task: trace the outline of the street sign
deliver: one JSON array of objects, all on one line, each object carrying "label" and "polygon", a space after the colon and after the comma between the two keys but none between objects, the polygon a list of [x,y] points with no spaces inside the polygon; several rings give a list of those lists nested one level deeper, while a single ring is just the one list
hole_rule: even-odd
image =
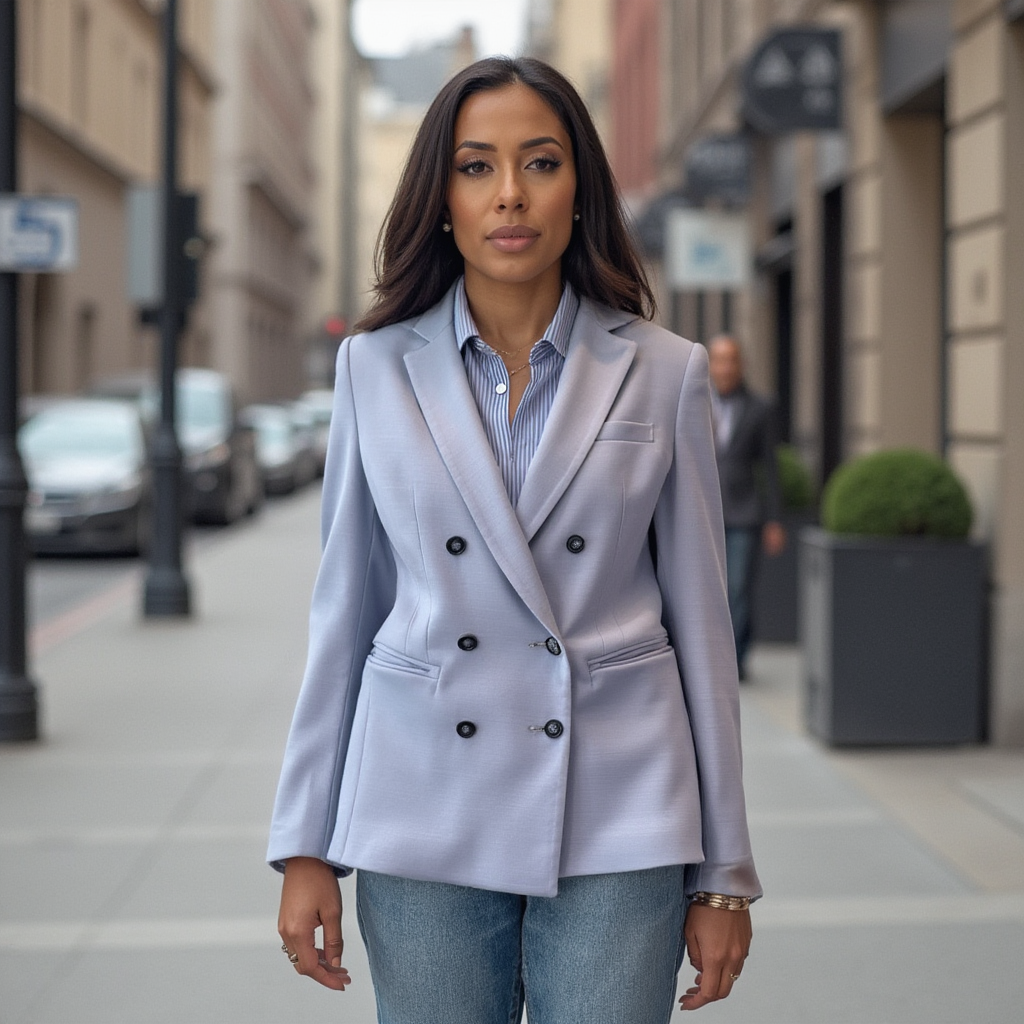
[{"label": "street sign", "polygon": [[714,198],[730,204],[741,205],[748,201],[750,193],[751,152],[749,137],[743,133],[716,133],[699,138],[687,152],[685,164],[687,197],[696,202]]},{"label": "street sign", "polygon": [[743,112],[748,122],[757,130],[767,135],[802,130],[835,130],[840,128],[842,71],[839,30],[813,27],[779,29],[762,41],[744,67],[742,78]]},{"label": "street sign", "polygon": [[68,197],[36,197],[8,194],[0,196],[0,272],[56,272],[75,269],[78,259],[78,208],[76,199]]},{"label": "street sign", "polygon": [[752,256],[747,219],[744,214],[679,208],[669,211],[666,224],[665,272],[668,285],[675,290],[728,289],[740,288],[748,282],[751,272]]}]

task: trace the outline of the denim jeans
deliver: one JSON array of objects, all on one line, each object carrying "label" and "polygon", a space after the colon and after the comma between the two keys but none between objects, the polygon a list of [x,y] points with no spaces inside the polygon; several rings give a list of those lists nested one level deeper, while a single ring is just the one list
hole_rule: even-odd
[{"label": "denim jeans", "polygon": [[519,1024],[525,1004],[530,1024],[665,1024],[671,1019],[677,974],[684,954],[683,927],[686,909],[682,865],[637,871],[560,879],[557,897],[530,897],[440,883],[416,881],[365,871],[357,874],[357,910],[377,1000],[379,1024]]},{"label": "denim jeans", "polygon": [[738,666],[743,670],[752,634],[752,609],[753,587],[757,561],[760,530],[755,527],[725,527],[728,600],[734,634]]}]

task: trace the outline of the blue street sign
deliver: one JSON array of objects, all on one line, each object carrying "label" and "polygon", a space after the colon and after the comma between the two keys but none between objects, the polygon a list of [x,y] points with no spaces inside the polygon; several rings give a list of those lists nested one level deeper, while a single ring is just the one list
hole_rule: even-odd
[{"label": "blue street sign", "polygon": [[35,197],[8,194],[0,196],[0,272],[54,272],[74,269],[78,259],[78,208],[76,199],[68,197]]}]

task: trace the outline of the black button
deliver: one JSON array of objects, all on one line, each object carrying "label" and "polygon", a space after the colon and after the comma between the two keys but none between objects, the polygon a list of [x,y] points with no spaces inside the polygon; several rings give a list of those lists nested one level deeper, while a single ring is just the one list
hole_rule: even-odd
[{"label": "black button", "polygon": [[544,645],[549,652],[554,655],[561,655],[562,649],[558,641],[553,637],[549,636],[546,640]]},{"label": "black button", "polygon": [[453,536],[446,541],[446,548],[449,553],[455,556],[460,555],[466,550],[467,544],[464,538],[457,536]]},{"label": "black button", "polygon": [[473,634],[467,634],[460,637],[457,642],[459,648],[464,651],[473,651],[478,645],[478,640]]},{"label": "black button", "polygon": [[567,539],[566,546],[570,553],[576,554],[582,552],[585,546],[585,541],[583,537],[574,533]]},{"label": "black button", "polygon": [[477,727],[472,721],[462,721],[457,724],[456,729],[459,736],[463,738],[471,738],[475,734]]},{"label": "black button", "polygon": [[563,734],[564,730],[563,724],[559,720],[552,719],[547,722],[544,727],[544,731],[547,736],[551,738],[558,738]]}]

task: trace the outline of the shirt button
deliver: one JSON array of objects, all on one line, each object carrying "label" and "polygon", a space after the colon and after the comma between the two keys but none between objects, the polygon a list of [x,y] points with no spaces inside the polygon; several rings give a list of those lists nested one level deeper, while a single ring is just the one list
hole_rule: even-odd
[{"label": "shirt button", "polygon": [[503,382],[499,382],[495,387],[495,392],[499,395],[505,394],[507,390],[507,385]]},{"label": "shirt button", "polygon": [[557,639],[549,636],[545,642],[546,649],[553,655],[561,655],[562,649]]},{"label": "shirt button", "polygon": [[453,536],[447,540],[446,545],[447,551],[454,556],[460,555],[466,550],[467,544],[464,538],[457,536]]},{"label": "shirt button", "polygon": [[585,541],[583,537],[574,533],[567,539],[566,546],[569,551],[574,554],[580,553],[585,548]]},{"label": "shirt button", "polygon": [[460,637],[457,642],[458,647],[464,651],[473,651],[478,645],[478,640],[473,634],[467,634]]},{"label": "shirt button", "polygon": [[470,721],[462,721],[457,724],[456,729],[458,735],[462,738],[467,739],[473,737],[477,729],[476,725]]},{"label": "shirt button", "polygon": [[554,739],[558,738],[564,733],[564,726],[560,721],[553,719],[547,722],[544,727],[544,731],[547,736]]}]

